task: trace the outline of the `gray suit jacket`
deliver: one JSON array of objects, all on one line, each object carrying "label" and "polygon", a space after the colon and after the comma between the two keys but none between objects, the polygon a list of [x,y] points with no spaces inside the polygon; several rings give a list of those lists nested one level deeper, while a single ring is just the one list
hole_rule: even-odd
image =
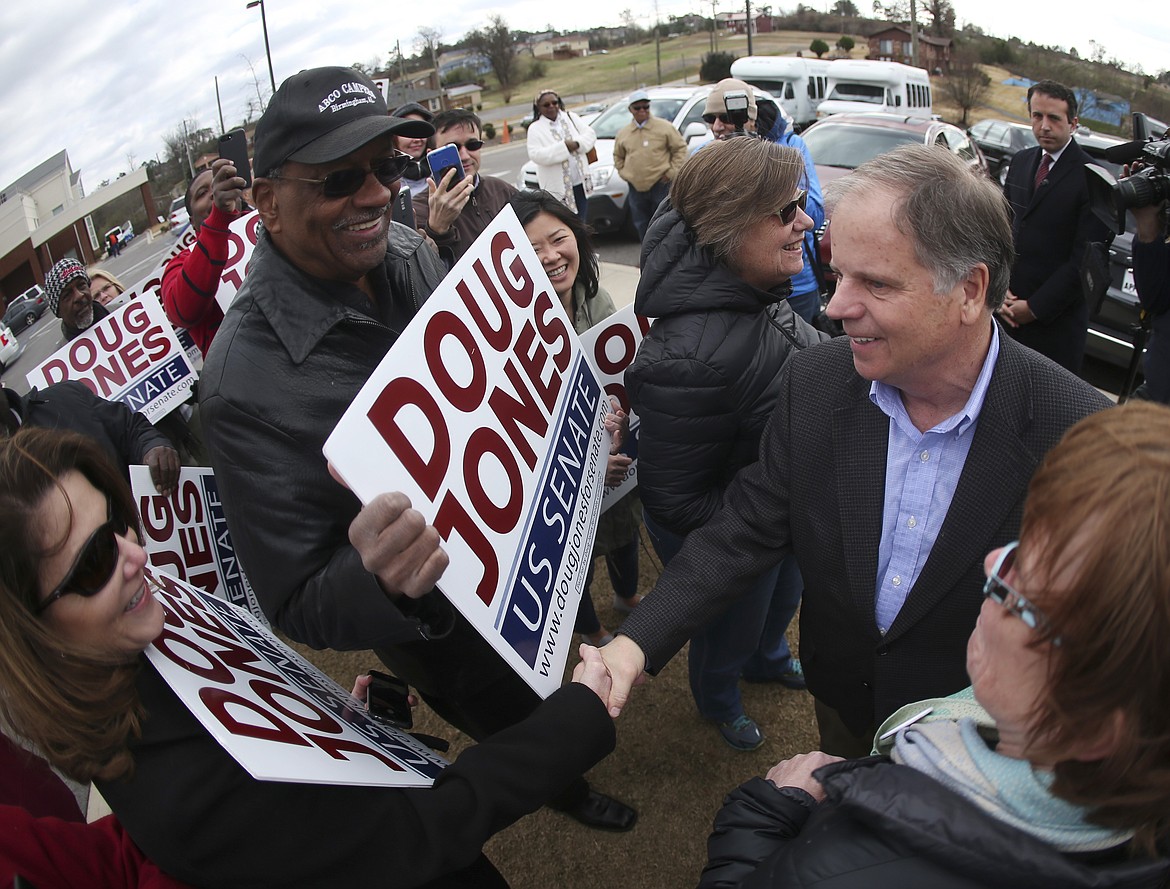
[{"label": "gray suit jacket", "polygon": [[1042,457],[1077,419],[1111,404],[1103,395],[1043,357],[1002,336],[1000,353],[963,473],[934,547],[895,622],[883,638],[874,621],[877,555],[881,532],[889,420],[868,398],[870,384],[855,372],[848,340],[841,338],[795,354],[782,374],[779,401],[762,439],[760,460],[740,472],[726,493],[721,510],[703,527],[693,532],[649,596],[621,627],[647,654],[650,672],[660,669],[697,629],[720,613],[756,578],[791,550],[798,558],[806,585],[801,614],[800,652],[810,690],[859,734],[909,701],[953,693],[966,686],[965,645],[981,606],[982,556],[1017,536],[1027,484]]}]

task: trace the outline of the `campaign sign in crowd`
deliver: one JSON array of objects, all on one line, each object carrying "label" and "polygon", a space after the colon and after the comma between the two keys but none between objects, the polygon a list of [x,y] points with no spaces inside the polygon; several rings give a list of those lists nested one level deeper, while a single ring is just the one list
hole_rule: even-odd
[{"label": "campaign sign in crowd", "polygon": [[435,291],[377,369],[326,442],[324,453],[352,490],[366,503],[384,491],[402,491],[440,534],[450,561],[439,588],[537,692],[545,697],[560,685],[596,530],[610,438],[602,423],[609,403],[512,208],[502,211]]},{"label": "campaign sign in crowd", "polygon": [[101,398],[121,402],[155,422],[187,399],[197,375],[154,294],[142,293],[140,297],[125,304],[64,345],[26,376],[31,387],[43,387],[69,380],[79,380]]},{"label": "campaign sign in crowd", "polygon": [[216,740],[257,780],[407,787],[429,787],[447,763],[408,734],[368,719],[360,702],[258,624],[250,613],[147,565],[145,578],[165,609],[165,627],[146,652],[153,666]]},{"label": "campaign sign in crowd", "polygon": [[176,491],[169,497],[158,493],[147,466],[131,465],[130,469],[132,490],[142,519],[143,545],[153,566],[248,611],[264,625],[268,623],[236,555],[228,529],[224,508],[212,470],[204,467],[185,467],[181,470]]}]

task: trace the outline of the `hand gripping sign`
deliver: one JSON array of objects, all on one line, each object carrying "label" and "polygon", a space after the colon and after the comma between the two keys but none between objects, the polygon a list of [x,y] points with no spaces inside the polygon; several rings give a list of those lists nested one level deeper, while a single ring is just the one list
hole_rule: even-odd
[{"label": "hand gripping sign", "polygon": [[639,421],[631,408],[624,384],[624,374],[628,366],[633,363],[639,345],[650,327],[649,319],[637,315],[630,303],[580,335],[581,345],[607,395],[616,398],[620,406],[629,416],[629,433],[620,451],[631,457],[632,461],[620,483],[612,487],[607,485],[604,489],[601,509],[603,513],[616,503],[637,485],[637,462]]},{"label": "hand gripping sign", "polygon": [[68,380],[79,380],[101,398],[121,402],[155,422],[185,401],[197,376],[155,296],[144,294],[139,298],[127,303],[66,344],[26,376],[30,386],[42,387]]},{"label": "hand gripping sign", "polygon": [[238,559],[227,526],[225,513],[212,470],[204,467],[183,467],[175,492],[169,497],[157,493],[147,466],[130,465],[132,491],[142,520],[143,543],[151,564],[201,589],[248,611],[264,626],[269,626]]},{"label": "hand gripping sign", "polygon": [[429,787],[447,763],[408,734],[369,719],[360,703],[256,622],[247,612],[147,565],[146,581],[165,609],[164,630],[145,651],[151,663],[184,704],[226,751],[257,780],[406,787]]},{"label": "hand gripping sign", "polygon": [[511,208],[502,211],[434,292],[362,389],[325,444],[324,454],[365,504],[386,491],[402,491],[441,535],[450,563],[439,584],[442,591],[535,691],[545,698],[560,685],[595,534],[610,438],[603,425],[608,403],[564,311]]}]

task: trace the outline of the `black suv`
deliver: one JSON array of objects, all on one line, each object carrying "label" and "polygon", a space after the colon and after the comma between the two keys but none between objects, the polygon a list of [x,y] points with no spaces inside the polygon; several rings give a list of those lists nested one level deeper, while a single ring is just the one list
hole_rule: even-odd
[{"label": "black suv", "polygon": [[973,141],[978,145],[986,157],[991,175],[998,180],[1001,185],[1005,184],[1012,157],[1019,151],[1037,145],[1037,141],[1029,125],[1024,123],[995,119],[985,119],[969,128],[968,133]]}]

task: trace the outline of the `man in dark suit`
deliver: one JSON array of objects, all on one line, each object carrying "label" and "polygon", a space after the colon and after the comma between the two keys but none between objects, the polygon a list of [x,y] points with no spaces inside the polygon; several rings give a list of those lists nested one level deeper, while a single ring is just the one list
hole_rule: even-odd
[{"label": "man in dark suit", "polygon": [[1079,263],[1087,242],[1107,239],[1107,228],[1091,214],[1084,165],[1094,162],[1072,138],[1077,126],[1077,100],[1070,89],[1053,81],[1041,81],[1027,90],[1032,127],[1039,145],[1015,154],[1004,189],[1013,211],[1013,239],[1016,255],[1008,295],[998,313],[1014,338],[1077,374],[1083,361],[1089,313],[1079,277]]},{"label": "man in dark suit", "polygon": [[1000,335],[991,315],[1005,299],[1012,258],[1010,219],[996,186],[970,174],[948,153],[931,146],[903,146],[830,185],[828,195],[833,227],[833,264],[841,279],[828,310],[848,335],[795,354],[781,374],[778,403],[761,442],[760,460],[737,475],[714,519],[689,535],[682,551],[603,653],[613,678],[610,715],[617,715],[642,672],[660,670],[692,633],[789,552],[796,552],[807,585],[800,620],[801,657],[826,752],[849,757],[868,753],[875,726],[902,704],[966,687],[965,644],[980,611],[983,555],[1017,536],[1026,486],[1041,457],[1077,419],[1110,404],[1101,394],[1048,360]]}]

